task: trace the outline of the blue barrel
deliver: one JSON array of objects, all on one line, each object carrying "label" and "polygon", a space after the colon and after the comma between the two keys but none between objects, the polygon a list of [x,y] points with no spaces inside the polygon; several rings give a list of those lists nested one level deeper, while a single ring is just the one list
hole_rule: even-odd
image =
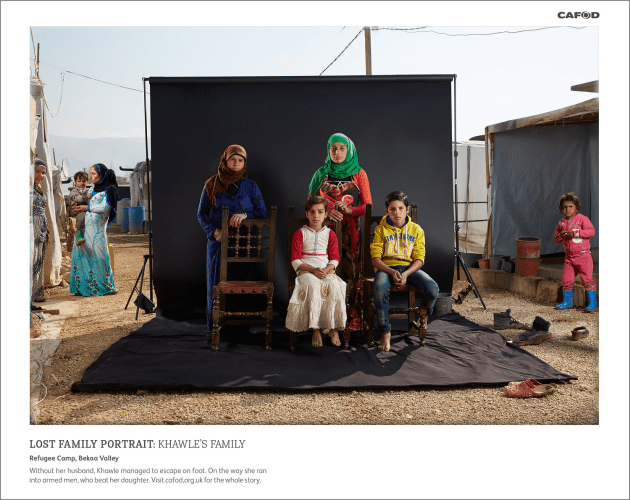
[{"label": "blue barrel", "polygon": [[121,225],[121,230],[124,234],[129,232],[129,208],[131,207],[123,207],[122,214],[122,220],[120,221]]},{"label": "blue barrel", "polygon": [[139,206],[135,207],[129,207],[129,233],[143,233],[143,227],[142,223],[145,219],[145,206]]}]

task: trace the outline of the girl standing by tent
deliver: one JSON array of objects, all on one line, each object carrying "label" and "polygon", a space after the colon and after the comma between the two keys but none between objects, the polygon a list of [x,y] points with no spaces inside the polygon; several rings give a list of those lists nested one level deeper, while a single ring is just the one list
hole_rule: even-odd
[{"label": "girl standing by tent", "polygon": [[34,184],[32,192],[33,234],[34,249],[33,254],[32,277],[32,288],[31,293],[33,302],[45,302],[44,287],[44,261],[46,246],[49,236],[46,213],[45,214],[47,201],[41,188],[39,185],[45,177],[47,169],[45,162],[36,158],[34,165]]}]

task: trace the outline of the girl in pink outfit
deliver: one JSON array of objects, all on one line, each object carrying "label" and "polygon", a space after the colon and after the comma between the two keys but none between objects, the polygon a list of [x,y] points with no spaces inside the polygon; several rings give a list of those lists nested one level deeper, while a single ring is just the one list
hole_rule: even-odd
[{"label": "girl in pink outfit", "polygon": [[558,209],[564,216],[557,226],[554,236],[554,241],[562,243],[566,254],[562,281],[563,291],[563,302],[556,307],[556,309],[567,309],[573,307],[573,285],[575,276],[579,273],[588,298],[588,305],[585,309],[586,313],[597,309],[597,295],[595,283],[592,278],[593,270],[593,262],[590,250],[590,243],[589,239],[595,235],[595,230],[590,220],[585,216],[578,213],[580,206],[579,198],[573,193],[569,192],[562,196],[558,203]]}]

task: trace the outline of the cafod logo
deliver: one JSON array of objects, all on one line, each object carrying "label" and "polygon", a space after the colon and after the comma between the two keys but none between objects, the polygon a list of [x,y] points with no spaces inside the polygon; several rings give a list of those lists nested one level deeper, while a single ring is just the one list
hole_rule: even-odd
[{"label": "cafod logo", "polygon": [[599,18],[600,14],[597,12],[589,12],[583,11],[585,12],[559,12],[558,17],[562,19],[569,18],[575,18],[590,19],[590,18],[594,19]]}]

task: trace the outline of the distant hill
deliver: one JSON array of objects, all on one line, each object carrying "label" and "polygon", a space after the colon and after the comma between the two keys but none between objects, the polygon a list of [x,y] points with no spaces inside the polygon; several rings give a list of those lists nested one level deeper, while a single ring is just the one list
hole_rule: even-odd
[{"label": "distant hill", "polygon": [[144,160],[146,156],[144,138],[114,138],[88,139],[58,136],[50,135],[49,140],[49,145],[51,149],[51,156],[54,147],[56,162],[60,166],[63,158],[67,158],[71,175],[85,168],[86,172],[93,163],[102,163],[109,167],[113,167],[117,175],[126,177],[128,173],[120,171],[118,167],[132,168],[139,162]]}]

